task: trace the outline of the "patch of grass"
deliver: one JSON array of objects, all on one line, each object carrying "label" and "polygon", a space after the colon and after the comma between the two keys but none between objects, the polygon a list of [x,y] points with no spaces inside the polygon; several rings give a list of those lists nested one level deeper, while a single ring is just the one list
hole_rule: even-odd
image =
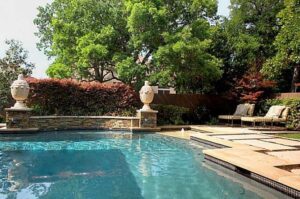
[{"label": "patch of grass", "polygon": [[287,138],[298,139],[300,140],[300,134],[281,134],[277,135],[279,136]]}]

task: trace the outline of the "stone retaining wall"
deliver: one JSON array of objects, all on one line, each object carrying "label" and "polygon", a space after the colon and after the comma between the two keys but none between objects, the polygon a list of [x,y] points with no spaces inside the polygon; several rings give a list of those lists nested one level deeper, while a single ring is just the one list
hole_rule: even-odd
[{"label": "stone retaining wall", "polygon": [[33,116],[29,118],[29,128],[38,128],[43,131],[54,130],[60,130],[81,129],[129,129],[132,127],[139,127],[139,117],[123,117],[101,116]]},{"label": "stone retaining wall", "polygon": [[6,127],[9,128],[27,128],[29,124],[29,120],[30,116],[31,116],[30,111],[26,110],[22,111],[23,110],[15,110],[10,108],[6,108],[8,109],[5,109],[6,113]]}]

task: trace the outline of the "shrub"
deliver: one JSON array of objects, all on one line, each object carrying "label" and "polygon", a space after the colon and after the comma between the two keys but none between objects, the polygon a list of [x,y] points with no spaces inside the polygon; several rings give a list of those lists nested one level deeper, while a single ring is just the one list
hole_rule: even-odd
[{"label": "shrub", "polygon": [[137,94],[128,86],[120,83],[114,84],[103,84],[95,82],[80,82],[72,80],[62,79],[64,80],[52,79],[40,79],[28,78],[27,80],[30,86],[30,95],[28,99],[28,105],[34,109],[33,113],[40,115],[50,115],[54,114],[59,115],[122,115],[124,112],[126,116],[131,113],[139,106],[139,102]]},{"label": "shrub", "polygon": [[188,113],[189,111],[189,109],[187,108],[170,105],[166,105],[154,104],[155,105],[151,105],[151,106],[153,109],[158,111],[158,122],[157,120],[158,125],[166,125],[171,124],[178,125],[185,124],[184,119],[183,120],[184,115]]},{"label": "shrub", "polygon": [[259,104],[260,112],[262,113],[266,113],[271,106],[274,105],[285,105],[291,108],[290,111],[289,117],[288,118],[287,127],[290,129],[300,129],[300,106],[300,99],[268,99],[263,101]]},{"label": "shrub", "polygon": [[217,125],[219,123],[219,119],[215,117],[211,117],[209,121],[205,123],[208,125]]},{"label": "shrub", "polygon": [[257,72],[253,72],[255,73],[248,73],[244,75],[241,79],[236,81],[234,88],[230,91],[229,95],[230,95],[238,100],[238,101],[243,102],[256,103],[262,99],[264,99],[270,95],[272,93],[273,89],[276,85],[276,83],[272,81],[266,80],[262,74]]},{"label": "shrub", "polygon": [[212,115],[211,117],[211,111],[207,106],[203,105],[201,105],[197,106],[192,113],[192,117],[191,116],[190,114],[190,118],[195,118],[194,119],[193,122],[198,123],[203,123],[207,122],[211,119]]}]

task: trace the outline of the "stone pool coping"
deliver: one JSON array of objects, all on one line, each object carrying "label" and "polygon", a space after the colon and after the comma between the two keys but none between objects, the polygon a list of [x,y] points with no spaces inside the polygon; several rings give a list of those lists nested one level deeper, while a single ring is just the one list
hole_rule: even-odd
[{"label": "stone pool coping", "polygon": [[39,129],[37,128],[28,128],[24,129],[16,128],[8,129],[4,126],[1,128],[0,126],[0,134],[17,134],[28,133],[32,134],[30,133],[35,133],[39,132]]},{"label": "stone pool coping", "polygon": [[[274,139],[285,139],[287,144],[289,140],[295,145],[295,140],[280,138],[275,135],[266,134],[261,131],[256,131],[251,129],[214,126],[191,126],[192,131],[180,132],[162,132],[159,134],[180,138],[193,140],[213,148],[202,150],[205,156],[205,160],[212,162],[234,171],[250,178],[286,194],[287,195],[298,198],[300,197],[300,177],[299,173],[300,165],[300,157],[294,159],[295,155],[289,158],[293,153],[300,152],[300,147],[294,146],[290,149],[284,145],[282,143],[274,143]],[[249,140],[250,135],[254,136],[253,137],[251,144],[244,144],[237,141],[241,140],[241,135],[245,135],[245,140]],[[283,146],[283,149],[273,150],[274,144]],[[285,169],[292,166],[297,166],[295,172]],[[266,142],[266,146],[261,146],[262,141]],[[265,139],[266,135],[270,137],[270,143],[268,143],[269,138]],[[256,147],[255,139],[260,143]],[[273,154],[280,153],[277,156]],[[215,135],[223,135],[218,137]],[[264,135],[260,139],[260,135]]]},{"label": "stone pool coping", "polygon": [[[48,131],[59,131],[78,130],[104,130],[125,131],[129,131],[135,133],[139,133],[143,132],[147,133],[151,133],[163,131],[178,131],[183,129],[185,130],[189,130],[192,128],[188,125],[167,125],[163,126],[159,126],[155,128],[136,127],[116,128],[101,128],[103,127],[80,128],[80,127],[64,129],[53,129]],[[104,116],[33,116],[29,118],[36,119],[72,119],[76,118],[85,119],[108,119],[133,120],[137,120],[140,118],[136,117],[124,117]],[[6,123],[0,123],[0,134],[6,134],[11,133],[9,134],[18,133],[34,133],[43,132],[46,130],[42,130],[38,128],[28,128],[24,129],[18,128],[13,128],[9,129],[5,128]]]},{"label": "stone pool coping", "polygon": [[130,117],[114,116],[32,116],[29,118],[36,119],[53,119],[68,118],[72,118],[70,119],[76,118],[93,119],[118,119],[122,120],[133,119],[137,119],[137,120],[140,118],[136,117]]},{"label": "stone pool coping", "polygon": [[[161,130],[162,129],[158,127],[156,128],[146,128],[134,127],[132,128],[73,128],[73,129],[71,128],[63,130],[62,129],[58,130],[48,130],[51,131],[55,131],[53,132],[62,131],[68,131],[81,130],[85,131],[92,130],[100,130],[119,131],[123,131],[135,133],[151,133],[160,132]],[[10,129],[4,128],[0,128],[0,134],[29,134],[45,132],[45,130],[41,130],[38,128],[30,128],[26,129],[14,128]]]}]

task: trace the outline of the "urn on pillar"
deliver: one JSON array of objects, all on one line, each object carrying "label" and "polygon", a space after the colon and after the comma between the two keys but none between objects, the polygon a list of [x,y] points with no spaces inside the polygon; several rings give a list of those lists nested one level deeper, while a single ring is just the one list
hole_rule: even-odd
[{"label": "urn on pillar", "polygon": [[145,85],[141,88],[140,93],[140,99],[144,105],[141,109],[137,111],[137,114],[139,118],[139,127],[142,128],[156,128],[157,126],[157,111],[151,109],[150,104],[153,101],[154,97],[154,92],[148,81],[145,81]]},{"label": "urn on pillar", "polygon": [[150,106],[150,104],[153,100],[154,96],[154,92],[151,86],[150,86],[148,81],[145,81],[145,83],[143,87],[141,88],[140,93],[140,99],[141,101],[144,105],[141,110],[146,111],[150,111],[152,110]]},{"label": "urn on pillar", "polygon": [[20,74],[17,80],[15,80],[11,86],[11,92],[13,99],[17,100],[16,101],[15,105],[11,108],[14,109],[28,109],[28,108],[24,102],[28,97],[29,93],[29,87],[28,83],[24,80],[24,78],[22,74]]},{"label": "urn on pillar", "polygon": [[28,129],[30,126],[29,118],[30,118],[31,113],[30,113],[32,109],[28,108],[25,104],[24,101],[28,98],[29,90],[29,86],[27,82],[24,79],[23,75],[19,75],[17,80],[12,83],[11,88],[11,92],[12,96],[16,101],[15,105],[13,107],[5,109],[6,113],[6,125],[7,129]]}]

